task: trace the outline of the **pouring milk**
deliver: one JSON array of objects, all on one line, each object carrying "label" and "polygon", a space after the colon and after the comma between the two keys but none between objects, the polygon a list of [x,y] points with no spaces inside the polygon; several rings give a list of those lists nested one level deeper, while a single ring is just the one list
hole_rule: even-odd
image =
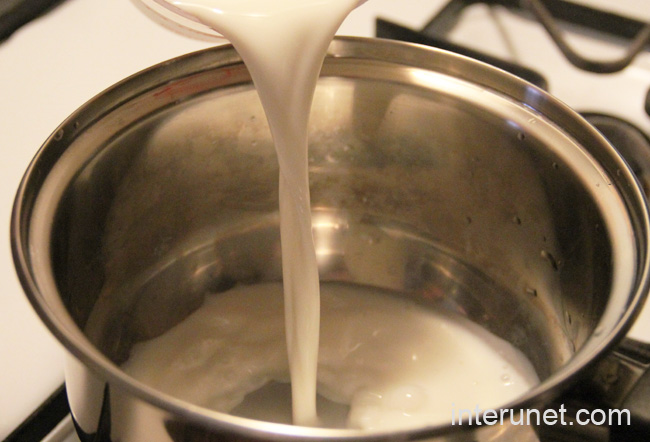
[{"label": "pouring milk", "polygon": [[[328,295],[322,324],[318,271],[311,229],[310,200],[308,180],[307,131],[312,97],[326,51],[341,22],[360,0],[174,0],[173,5],[230,40],[247,65],[263,105],[270,126],[280,166],[280,207],[284,297],[284,327],[276,327],[281,316],[254,287],[232,299],[227,296],[208,302],[179,326],[157,339],[136,345],[124,369],[135,377],[192,402],[230,413],[250,393],[271,380],[282,381],[288,355],[294,425],[320,425],[316,410],[317,388],[330,400],[351,406],[346,425],[359,428],[389,428],[449,422],[452,402],[457,410],[469,405],[498,406],[520,395],[538,381],[533,369],[520,353],[486,332],[472,333],[458,320],[440,316],[387,297],[368,296],[366,301],[343,290]],[[273,332],[264,344],[235,339],[231,329],[211,337],[207,323],[221,320],[224,324],[237,323],[251,335]],[[211,365],[209,355],[217,349],[238,348],[228,356],[249,368]],[[229,377],[222,370],[242,370],[231,384],[209,381]],[[182,362],[165,373],[154,373],[150,367],[173,366],[173,359]],[[445,342],[423,342],[423,336],[445,336]],[[418,325],[396,329],[385,324],[390,316],[393,324],[404,323]],[[164,352],[171,361],[150,364]],[[476,389],[461,387],[465,383],[482,386],[477,399]],[[323,329],[319,375],[319,328]],[[188,348],[185,337],[189,335],[197,342]],[[251,305],[265,306],[257,313],[249,311]],[[238,298],[237,305],[228,303]]]},{"label": "pouring milk", "polygon": [[320,305],[318,272],[311,230],[311,214],[308,175],[307,136],[308,122],[313,94],[325,53],[336,31],[349,12],[357,6],[357,0],[178,0],[173,5],[220,33],[233,44],[249,69],[269,122],[278,157],[280,169],[280,210],[285,302],[286,334],[292,390],[294,423],[301,425],[313,425],[317,424],[316,409],[316,375],[318,352]]}]

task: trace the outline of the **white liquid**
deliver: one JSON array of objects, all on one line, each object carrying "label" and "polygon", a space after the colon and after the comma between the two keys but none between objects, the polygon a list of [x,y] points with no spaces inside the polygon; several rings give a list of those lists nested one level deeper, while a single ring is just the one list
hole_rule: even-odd
[{"label": "white liquid", "polygon": [[[321,337],[318,367],[318,393],[331,401],[351,405],[346,422],[322,422],[326,426],[342,425],[362,429],[403,429],[435,424],[450,424],[454,410],[499,407],[516,398],[538,383],[535,371],[525,357],[506,342],[464,319],[421,307],[409,301],[357,287],[324,284],[322,295]],[[282,287],[278,284],[237,287],[225,293],[209,296],[201,307],[185,320],[158,338],[136,345],[123,369],[132,376],[162,391],[193,403],[224,412],[231,412],[250,394],[272,381],[289,382],[283,316]],[[257,419],[270,420],[278,410],[253,410]],[[282,397],[271,397],[276,407],[283,403]]]},{"label": "white liquid", "polygon": [[249,69],[269,122],[280,166],[280,208],[287,347],[291,377],[294,423],[301,425],[317,425],[316,404],[316,370],[318,354],[320,303],[318,271],[311,230],[311,212],[308,177],[307,136],[309,114],[315,86],[326,51],[336,31],[346,16],[357,4],[359,0],[176,0],[174,5],[215,30],[231,41]]}]

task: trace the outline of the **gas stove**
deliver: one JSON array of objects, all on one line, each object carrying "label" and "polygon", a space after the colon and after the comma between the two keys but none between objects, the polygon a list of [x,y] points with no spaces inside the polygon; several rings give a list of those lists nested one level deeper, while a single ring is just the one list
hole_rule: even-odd
[{"label": "gas stove", "polygon": [[[639,44],[639,50],[629,63],[619,62],[650,20],[650,11],[645,0],[542,0],[552,16],[552,34],[556,25],[572,54],[567,57],[539,18],[517,0],[403,0],[370,0],[349,17],[338,32],[342,35],[377,36],[428,44],[474,57],[515,74],[547,90],[589,119],[624,155],[646,189],[650,189],[650,43]],[[23,172],[38,147],[55,127],[87,99],[124,77],[156,63],[185,53],[214,45],[212,41],[195,40],[171,32],[148,20],[130,0],[115,0],[107,6],[105,0],[66,0],[46,14],[19,29],[0,45],[0,64],[14,68],[0,73],[0,96],[6,97],[3,104],[7,153],[2,165],[3,188],[0,203],[7,221],[14,193]],[[5,262],[0,274],[6,296],[0,300],[0,352],[10,361],[0,382],[0,438],[9,441],[77,442],[72,422],[67,412],[63,380],[63,350],[52,338],[28,305],[15,277],[7,243],[0,245]],[[650,308],[646,308],[628,336],[650,343]]]}]

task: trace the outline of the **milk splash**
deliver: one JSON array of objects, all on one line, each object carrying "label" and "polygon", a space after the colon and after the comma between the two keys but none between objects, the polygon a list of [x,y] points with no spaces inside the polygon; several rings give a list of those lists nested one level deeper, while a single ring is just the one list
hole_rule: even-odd
[{"label": "milk splash", "polygon": [[311,228],[311,213],[308,174],[308,122],[313,94],[326,51],[337,29],[345,18],[358,4],[359,0],[175,0],[174,6],[219,32],[233,44],[249,70],[267,117],[277,153],[280,170],[280,210],[286,332],[292,390],[294,423],[300,425],[317,425],[316,402],[316,378],[318,351],[320,314],[319,278]]}]

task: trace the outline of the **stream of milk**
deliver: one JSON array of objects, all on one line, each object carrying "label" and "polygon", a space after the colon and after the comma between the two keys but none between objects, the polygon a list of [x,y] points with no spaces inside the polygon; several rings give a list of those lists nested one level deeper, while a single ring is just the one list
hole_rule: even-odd
[{"label": "stream of milk", "polygon": [[336,31],[349,12],[354,9],[359,0],[176,0],[174,5],[220,33],[233,44],[249,70],[259,95],[268,120],[277,153],[280,169],[280,209],[283,274],[285,299],[286,335],[291,377],[294,423],[301,425],[317,425],[316,402],[316,380],[319,334],[320,300],[318,272],[312,236],[307,152],[309,115],[315,86],[326,51]]},{"label": "stream of milk", "polygon": [[[175,330],[149,343],[137,345],[125,369],[138,378],[188,400],[227,412],[238,406],[248,394],[271,380],[287,382],[286,356],[291,385],[293,423],[299,425],[321,425],[317,413],[317,384],[325,398],[351,406],[346,426],[365,428],[398,425],[449,420],[451,402],[478,404],[494,406],[509,401],[538,381],[526,360],[502,343],[488,351],[479,350],[485,338],[469,339],[470,332],[435,314],[428,319],[408,308],[397,308],[388,301],[368,302],[352,294],[331,297],[336,315],[322,321],[318,270],[312,236],[307,153],[307,133],[312,97],[325,53],[339,25],[360,0],[174,0],[173,5],[212,28],[231,41],[249,69],[266,114],[276,148],[280,169],[280,207],[284,297],[284,326],[280,331],[276,320],[283,315],[267,315],[263,309],[260,313],[251,306],[265,305],[267,297],[249,288],[250,301],[228,295],[209,302]],[[172,360],[149,365],[175,367],[176,372],[153,373],[146,362],[160,352],[172,354],[185,348],[188,341],[193,343],[177,365]],[[248,329],[247,338],[227,331],[233,322]],[[329,330],[321,341],[319,360],[319,329]],[[279,338],[286,339],[286,354],[278,344]],[[219,363],[208,355],[219,354]],[[479,365],[481,374],[472,374]],[[519,374],[515,366],[525,367]],[[178,333],[189,338],[174,338]],[[342,303],[350,308],[335,307]]]}]

